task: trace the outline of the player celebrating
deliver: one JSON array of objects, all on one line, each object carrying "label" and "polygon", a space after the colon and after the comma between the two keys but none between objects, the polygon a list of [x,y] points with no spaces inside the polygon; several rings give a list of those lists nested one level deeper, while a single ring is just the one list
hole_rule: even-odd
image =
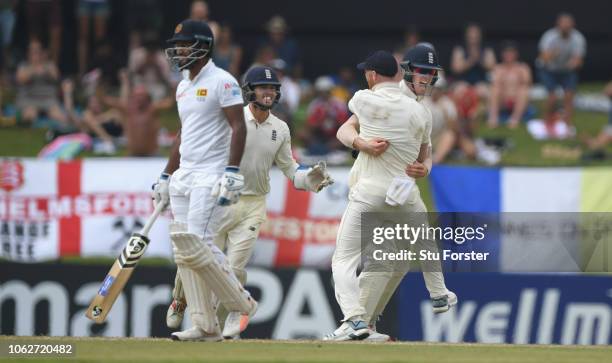
[{"label": "player celebrating", "polygon": [[[287,178],[292,179],[295,188],[317,192],[334,182],[326,171],[325,163],[321,162],[311,168],[301,168],[293,158],[291,148],[291,137],[288,124],[271,114],[270,110],[280,99],[280,82],[272,68],[259,66],[250,69],[245,76],[244,83],[242,87],[244,98],[247,104],[244,108],[244,116],[247,132],[244,156],[239,168],[245,177],[245,187],[237,204],[224,209],[223,216],[215,242],[220,249],[226,250],[229,264],[242,284],[247,280],[245,268],[251,256],[261,225],[266,219],[266,210],[265,197],[270,192],[269,173],[274,162],[279,167]],[[168,310],[167,325],[171,328],[178,328],[182,322],[185,306],[181,285],[181,280],[177,278],[173,295],[174,299]],[[222,335],[227,338],[234,336],[237,332],[228,330],[239,315],[231,312],[226,320]]]},{"label": "player celebrating", "polygon": [[[419,101],[426,95],[436,81],[438,72],[441,70],[435,49],[428,43],[419,43],[407,51],[401,65],[405,71],[404,79],[400,81],[399,89],[406,95],[412,99]],[[368,293],[368,272],[362,275],[364,288],[361,294],[361,299],[367,311],[364,318],[368,319],[368,324],[373,330],[367,340],[388,340],[389,336],[375,332],[376,321],[386,306],[407,271],[401,268],[393,270],[387,284],[374,283],[374,291],[379,291],[372,294]],[[447,290],[439,261],[422,261],[424,279],[431,298],[433,311],[437,313],[448,311],[450,307],[457,303],[457,296],[452,292]],[[367,141],[358,134],[359,122],[358,117],[352,117],[341,128],[338,132],[338,138],[347,146],[363,152],[372,157],[378,156],[385,152],[390,143],[386,139],[379,137],[370,137]],[[406,173],[410,178],[420,178],[428,175],[432,167],[431,154],[431,147],[429,142],[421,145],[418,158],[407,166]],[[421,109],[421,114],[427,119],[427,123],[431,126],[431,113],[418,103],[414,108]],[[411,211],[419,213],[426,212],[425,206],[418,197],[418,203],[414,204]],[[420,248],[436,249],[430,242]],[[383,286],[384,290],[380,293],[379,286]]]},{"label": "player celebrating", "polygon": [[239,166],[245,145],[246,131],[242,107],[242,95],[237,81],[227,72],[215,66],[211,59],[214,41],[212,31],[206,23],[194,20],[185,20],[177,26],[166,53],[171,63],[180,71],[187,70],[189,75],[179,83],[176,93],[176,97],[181,126],[165,169],[154,187],[153,196],[156,203],[170,204],[174,218],[170,228],[174,255],[194,326],[186,331],[172,333],[172,339],[216,341],[222,340],[218,322],[214,313],[213,295],[230,311],[236,312],[241,316],[233,330],[242,331],[257,308],[257,303],[242,286],[230,268],[225,256],[213,242],[214,232],[220,221],[222,206],[236,202],[244,185],[243,176],[239,174]]}]

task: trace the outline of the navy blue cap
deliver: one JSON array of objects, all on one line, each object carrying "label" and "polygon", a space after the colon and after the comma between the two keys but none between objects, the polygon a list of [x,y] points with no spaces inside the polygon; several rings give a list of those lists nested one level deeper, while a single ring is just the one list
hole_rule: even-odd
[{"label": "navy blue cap", "polygon": [[398,65],[396,60],[391,53],[383,50],[378,50],[373,53],[367,57],[365,61],[357,65],[357,69],[362,70],[373,70],[377,73],[388,77],[392,77],[396,75],[398,71]]},{"label": "navy blue cap", "polygon": [[175,43],[181,41],[186,41],[193,42],[197,40],[204,42],[210,45],[214,44],[213,43],[213,34],[211,29],[207,23],[202,21],[187,19],[182,22],[176,26],[173,37],[166,42],[171,43]]}]

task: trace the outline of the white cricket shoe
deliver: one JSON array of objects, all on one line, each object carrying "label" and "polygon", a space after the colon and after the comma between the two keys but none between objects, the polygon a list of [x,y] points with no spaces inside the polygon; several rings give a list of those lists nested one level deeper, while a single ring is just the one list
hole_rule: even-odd
[{"label": "white cricket shoe", "polygon": [[187,306],[185,301],[182,301],[174,299],[173,300],[167,311],[166,320],[167,327],[174,330],[179,329],[182,323],[184,317],[186,306]]},{"label": "white cricket shoe", "polygon": [[322,340],[329,341],[340,341],[361,340],[365,339],[371,334],[370,330],[364,320],[352,321],[349,320],[340,325],[340,327],[333,332],[324,336]]},{"label": "white cricket shoe", "polygon": [[254,299],[251,299],[252,305],[250,311],[246,314],[236,311],[229,312],[229,313],[225,321],[223,332],[222,334],[225,339],[230,339],[238,335],[244,331],[247,327],[251,318],[257,310],[258,304]]},{"label": "white cricket shoe", "polygon": [[458,300],[456,294],[451,291],[448,291],[447,294],[442,296],[431,299],[432,303],[432,309],[435,314],[446,312],[453,306],[457,304]]},{"label": "white cricket shoe", "polygon": [[385,342],[392,341],[391,337],[389,335],[377,332],[376,325],[369,326],[370,330],[370,334],[365,340],[365,341],[376,342]]},{"label": "white cricket shoe", "polygon": [[210,334],[205,331],[197,326],[193,326],[192,328],[183,331],[177,332],[173,332],[171,335],[171,339],[175,341],[200,341],[215,342],[222,341],[223,337],[219,333],[217,328],[217,332]]}]

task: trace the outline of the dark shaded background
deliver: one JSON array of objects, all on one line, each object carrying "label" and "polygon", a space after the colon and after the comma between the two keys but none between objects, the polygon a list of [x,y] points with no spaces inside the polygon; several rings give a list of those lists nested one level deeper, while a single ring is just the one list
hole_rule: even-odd
[{"label": "dark shaded background", "polygon": [[[553,26],[557,14],[563,10],[574,14],[578,28],[587,38],[587,55],[581,75],[583,80],[607,80],[612,78],[612,0],[559,0],[555,1],[529,0],[496,1],[478,0],[395,1],[391,0],[368,1],[364,0],[344,1],[319,0],[301,1],[276,0],[258,1],[228,0],[209,0],[211,19],[228,23],[234,30],[236,40],[242,45],[245,52],[243,67],[247,67],[253,57],[260,39],[265,35],[264,24],[272,15],[281,14],[286,18],[292,35],[297,39],[301,47],[305,76],[312,78],[321,74],[335,72],[342,65],[355,64],[371,51],[380,48],[391,50],[401,43],[404,30],[412,25],[419,28],[423,40],[434,42],[444,66],[448,66],[453,45],[462,42],[464,24],[474,21],[481,24],[485,32],[485,42],[497,50],[503,40],[512,39],[519,43],[522,59],[532,65],[537,53],[537,43],[543,32]],[[75,0],[62,0],[64,24],[61,67],[64,72],[73,73],[76,69],[76,37]],[[111,39],[119,56],[126,54],[128,37],[125,17],[129,0],[111,0],[112,12],[109,26]],[[169,37],[177,23],[188,15],[191,0],[159,1],[158,5],[164,14],[161,39]],[[23,11],[19,11],[19,16],[15,30],[15,43],[18,48],[24,48],[26,39]],[[150,11],[143,7],[142,12]]]}]

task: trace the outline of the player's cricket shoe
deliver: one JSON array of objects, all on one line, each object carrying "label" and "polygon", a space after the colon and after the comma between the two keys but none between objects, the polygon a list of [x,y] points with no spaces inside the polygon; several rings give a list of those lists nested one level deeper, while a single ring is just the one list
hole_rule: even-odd
[{"label": "player's cricket shoe", "polygon": [[252,306],[248,314],[244,314],[240,312],[234,311],[229,313],[225,321],[223,332],[223,337],[227,339],[231,339],[233,337],[238,335],[246,329],[248,325],[250,320],[253,316],[257,310],[258,304],[254,299],[251,299],[252,303]]},{"label": "player's cricket shoe", "polygon": [[171,335],[171,339],[175,341],[198,341],[216,342],[224,340],[217,328],[217,332],[210,334],[205,331],[197,326],[193,326],[192,328],[183,331],[177,332],[173,332]]},{"label": "player's cricket shoe", "polygon": [[373,325],[368,328],[370,328],[370,332],[369,336],[365,339],[365,341],[374,342],[385,342],[392,341],[392,338],[388,335],[381,333],[377,332],[376,326],[374,325]]},{"label": "player's cricket shoe", "polygon": [[448,291],[446,295],[434,298],[431,299],[433,312],[437,314],[445,312],[449,310],[452,306],[457,305],[458,299],[455,293]]},{"label": "player's cricket shoe", "polygon": [[174,330],[179,329],[181,325],[183,320],[186,307],[187,306],[185,301],[182,301],[174,299],[173,300],[167,311],[166,320],[167,327]]},{"label": "player's cricket shoe", "polygon": [[349,320],[340,325],[340,327],[333,332],[324,336],[322,340],[331,341],[339,341],[362,340],[367,339],[371,332],[364,320],[354,321]]}]

